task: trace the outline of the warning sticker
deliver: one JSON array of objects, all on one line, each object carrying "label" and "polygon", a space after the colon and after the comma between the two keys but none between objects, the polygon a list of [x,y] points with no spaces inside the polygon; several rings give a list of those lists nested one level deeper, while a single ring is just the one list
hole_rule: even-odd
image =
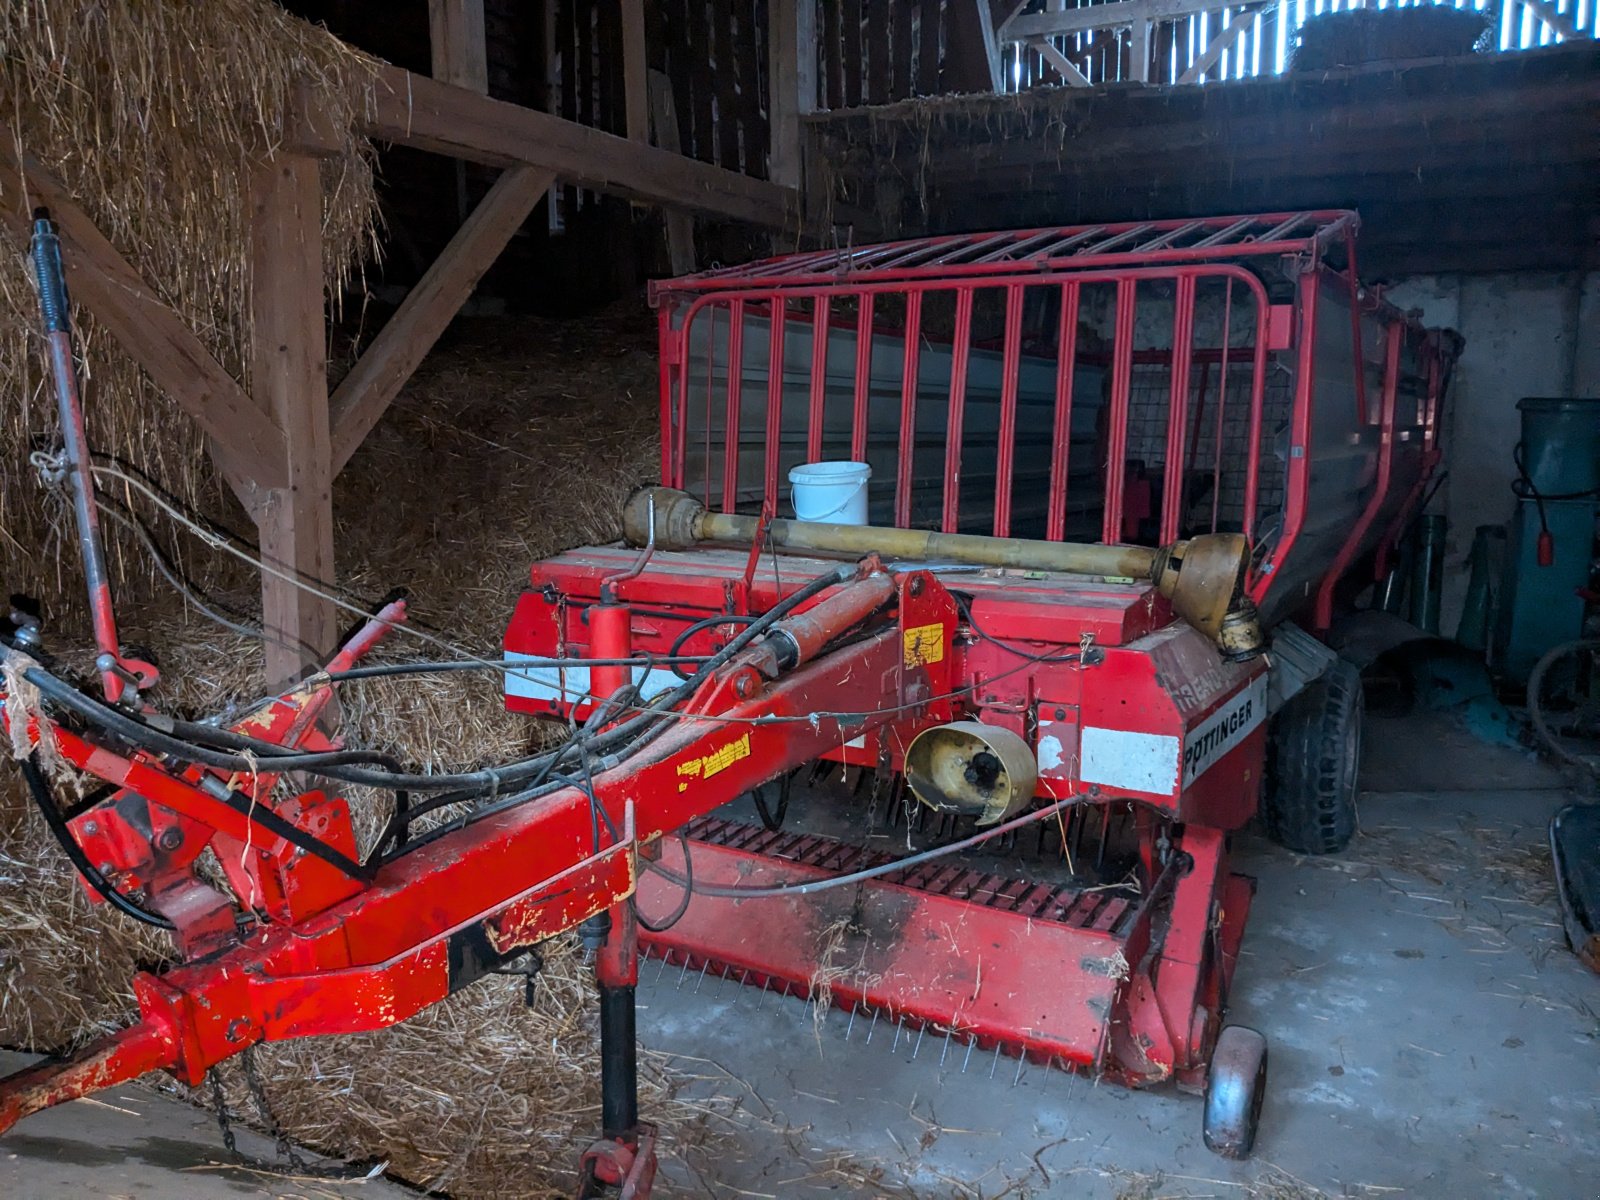
[{"label": "warning sticker", "polygon": [[751,755],[751,738],[748,732],[739,738],[726,744],[709,754],[691,759],[679,764],[677,768],[679,779],[678,791],[687,791],[689,778],[708,779]]},{"label": "warning sticker", "polygon": [[944,626],[941,622],[908,628],[904,632],[904,667],[910,668],[938,663],[945,658]]}]

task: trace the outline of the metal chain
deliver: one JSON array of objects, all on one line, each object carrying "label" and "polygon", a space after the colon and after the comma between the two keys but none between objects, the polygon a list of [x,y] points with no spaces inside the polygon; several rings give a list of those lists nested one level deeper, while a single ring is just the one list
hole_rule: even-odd
[{"label": "metal chain", "polygon": [[207,1075],[211,1088],[216,1117],[224,1145],[229,1154],[235,1157],[241,1157],[228,1113],[219,1072],[213,1067]]},{"label": "metal chain", "polygon": [[311,1164],[297,1151],[271,1109],[255,1058],[255,1049],[253,1045],[241,1053],[247,1089],[262,1121],[275,1143],[276,1155],[284,1162],[272,1163],[254,1158],[239,1150],[232,1120],[229,1115],[220,1073],[214,1067],[208,1074],[216,1117],[224,1146],[231,1157],[255,1170],[276,1174],[355,1179],[365,1178],[371,1173],[361,1167],[336,1161]]},{"label": "metal chain", "polygon": [[291,1168],[299,1173],[309,1173],[312,1168],[293,1147],[286,1132],[278,1121],[270,1106],[256,1063],[255,1046],[251,1044],[241,1055],[247,1087],[264,1125],[275,1142],[276,1152],[279,1158],[287,1161]]}]

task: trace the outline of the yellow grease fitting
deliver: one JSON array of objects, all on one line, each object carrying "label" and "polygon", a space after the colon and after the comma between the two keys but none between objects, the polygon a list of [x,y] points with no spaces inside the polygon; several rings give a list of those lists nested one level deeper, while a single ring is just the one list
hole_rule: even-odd
[{"label": "yellow grease fitting", "polygon": [[906,629],[903,634],[904,648],[904,667],[911,668],[939,663],[945,656],[944,626],[941,622]]},{"label": "yellow grease fitting", "polygon": [[679,778],[678,791],[683,792],[689,788],[684,777],[708,779],[751,755],[751,736],[748,732],[708,754],[678,764],[677,771]]}]

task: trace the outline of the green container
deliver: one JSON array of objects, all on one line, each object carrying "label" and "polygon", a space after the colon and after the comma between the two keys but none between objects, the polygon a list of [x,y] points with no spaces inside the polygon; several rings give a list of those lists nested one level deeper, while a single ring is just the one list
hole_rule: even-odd
[{"label": "green container", "polygon": [[1447,526],[1445,516],[1429,514],[1421,517],[1417,526],[1417,541],[1409,592],[1411,622],[1429,634],[1440,634],[1441,593]]},{"label": "green container", "polygon": [[1521,437],[1524,466],[1536,489],[1547,497],[1592,491],[1600,486],[1600,398],[1524,398],[1517,403],[1521,418]]}]

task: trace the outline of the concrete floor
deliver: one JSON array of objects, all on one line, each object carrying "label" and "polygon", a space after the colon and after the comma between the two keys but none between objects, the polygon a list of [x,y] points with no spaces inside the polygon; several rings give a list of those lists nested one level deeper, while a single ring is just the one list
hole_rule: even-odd
[{"label": "concrete floor", "polygon": [[[1243,838],[1240,867],[1260,880],[1229,1017],[1262,1030],[1272,1049],[1268,1096],[1255,1158],[1235,1164],[1210,1155],[1201,1142],[1199,1101],[1168,1091],[1138,1093],[985,1055],[963,1064],[963,1048],[927,1038],[921,1045],[881,1025],[867,1045],[864,1024],[833,1012],[817,1028],[809,1005],[716,980],[646,969],[639,1029],[646,1044],[683,1055],[700,1088],[743,1097],[753,1118],[737,1153],[689,1160],[670,1172],[682,1194],[728,1196],[901,1195],[967,1197],[1361,1196],[1594,1198],[1600,1193],[1600,981],[1568,953],[1553,906],[1544,839],[1547,820],[1569,798],[1554,775],[1519,753],[1479,745],[1438,715],[1369,723],[1363,835],[1346,854],[1303,860],[1254,837]],[[1450,790],[1419,790],[1432,776]]]},{"label": "concrete floor", "polygon": [[[1600,1198],[1600,981],[1569,955],[1556,921],[1543,838],[1546,820],[1567,797],[1554,775],[1521,754],[1474,743],[1440,715],[1368,723],[1362,838],[1339,858],[1300,859],[1251,836],[1243,839],[1240,867],[1260,880],[1230,1018],[1262,1029],[1272,1046],[1269,1092],[1255,1159],[1225,1163],[1202,1147],[1198,1100],[1165,1091],[1139,1093],[985,1055],[964,1063],[962,1048],[875,1031],[833,1012],[817,1023],[808,1004],[646,965],[639,1018],[641,1041],[678,1056],[690,1090],[737,1100],[746,1118],[714,1154],[693,1147],[667,1158],[661,1195],[729,1197],[887,1196],[1145,1198],[1195,1196],[1303,1200],[1312,1196],[1519,1197]],[[127,1088],[37,1116],[0,1142],[0,1196],[22,1200],[70,1197],[398,1196],[411,1194],[389,1183],[331,1184],[219,1169],[218,1132],[209,1115],[143,1089]],[[244,1132],[241,1148],[270,1160],[271,1143]]]},{"label": "concrete floor", "polygon": [[[240,1197],[271,1197],[294,1200],[358,1197],[362,1200],[414,1200],[417,1193],[381,1178],[352,1181],[327,1181],[283,1176],[227,1162],[215,1117],[179,1099],[132,1084],[37,1114],[0,1139],[0,1196],[8,1200],[60,1200],[95,1197],[111,1200],[236,1200]],[[273,1141],[235,1124],[239,1151],[264,1165],[275,1161]],[[26,1065],[34,1057],[0,1051],[0,1074]]]}]

